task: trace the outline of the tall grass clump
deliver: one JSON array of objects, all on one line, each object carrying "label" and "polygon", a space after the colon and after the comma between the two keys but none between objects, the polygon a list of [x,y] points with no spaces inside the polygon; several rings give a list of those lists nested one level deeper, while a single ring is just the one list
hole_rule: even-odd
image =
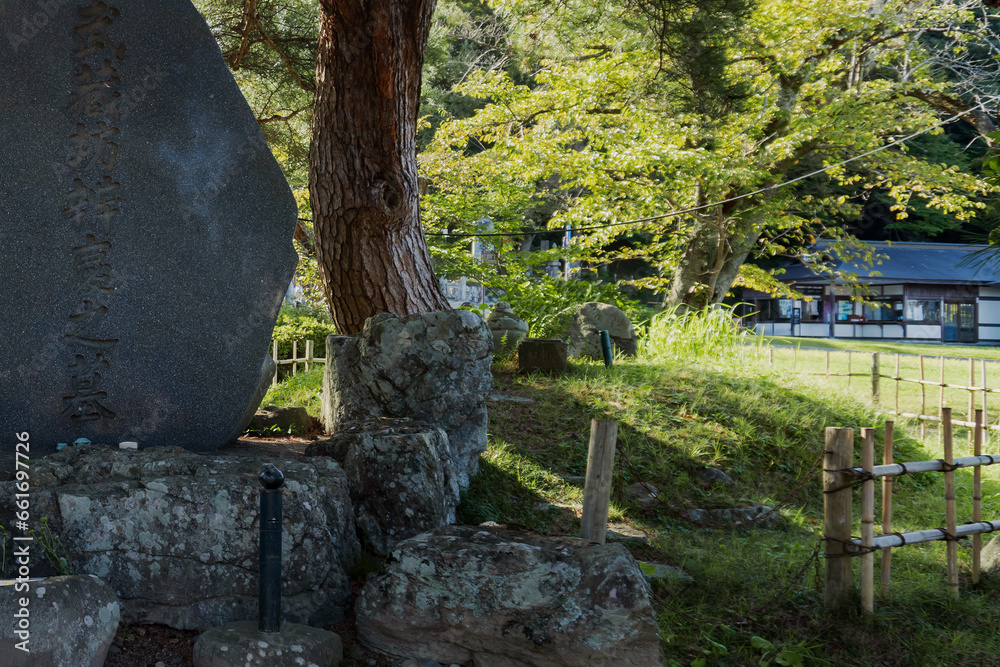
[{"label": "tall grass clump", "polygon": [[690,361],[708,359],[715,361],[739,359],[759,355],[766,344],[763,338],[750,329],[740,326],[731,306],[716,305],[697,310],[680,307],[675,307],[653,316],[639,346],[639,357],[644,361],[655,363],[670,361]]}]

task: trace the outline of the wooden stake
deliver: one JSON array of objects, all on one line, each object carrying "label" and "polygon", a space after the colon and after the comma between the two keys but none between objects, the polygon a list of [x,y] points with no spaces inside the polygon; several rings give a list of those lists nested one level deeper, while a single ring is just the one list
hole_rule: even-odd
[{"label": "wooden stake", "polygon": [[[862,484],[862,507],[861,534],[862,548],[867,549],[872,548],[874,537],[874,480],[870,478],[864,480]],[[874,553],[869,551],[861,555],[861,594],[863,610],[868,613],[873,613],[874,594]],[[874,466],[874,428],[861,428],[862,448],[862,470],[870,474]],[[876,360],[872,365],[878,365]]]},{"label": "wooden stake", "polygon": [[[969,391],[967,421],[973,422],[975,414],[975,363],[975,359],[970,357],[969,360],[969,384],[968,382]],[[968,434],[969,447],[970,451],[974,445],[974,429],[969,429]]]},{"label": "wooden stake", "polygon": [[313,353],[314,341],[310,339],[306,341],[306,355],[305,370],[308,372],[310,368],[310,363],[313,358]]},{"label": "wooden stake", "polygon": [[[954,471],[949,470],[944,473],[945,480],[946,532],[950,537],[947,541],[947,564],[949,593],[952,598],[957,600],[959,596],[959,591],[956,532],[957,520],[956,516]],[[952,412],[952,408],[942,407],[941,412],[941,426],[945,463],[949,465],[953,464]]]},{"label": "wooden stake", "polygon": [[[278,345],[277,341],[273,341],[272,346],[272,357],[277,365],[278,357]],[[272,387],[278,385],[278,372],[279,368],[276,364],[275,372],[275,373],[272,379]]]},{"label": "wooden stake", "polygon": [[[886,476],[882,478],[882,534],[888,534],[892,532],[892,503],[893,477]],[[891,548],[881,549],[881,575],[882,597],[888,599],[890,595]],[[893,464],[893,455],[894,421],[887,421],[885,427],[885,436],[883,460],[883,464]]]},{"label": "wooden stake", "polygon": [[847,375],[848,379],[848,386],[850,387],[852,384],[852,375],[853,377],[852,368],[852,354],[850,350],[848,350],[848,371]]},{"label": "wooden stake", "polygon": [[[944,378],[945,374],[945,359],[942,355],[940,358],[940,378],[939,401],[939,415],[944,406],[945,402],[944,397],[945,388],[944,387],[945,382]],[[942,442],[942,429],[939,427],[938,434],[939,438],[938,439],[940,445]]]},{"label": "wooden stake", "polygon": [[926,422],[923,416],[926,415],[926,385],[923,383],[925,379],[925,373],[924,356],[920,354],[919,358],[920,378],[921,382],[920,386],[921,398],[921,406],[919,423],[920,427],[920,435],[921,439],[924,439],[926,435]]},{"label": "wooden stake", "polygon": [[[974,469],[973,490],[973,522],[981,522],[981,503],[982,499],[981,482],[981,467],[977,465]],[[973,455],[978,456],[982,454],[983,426],[984,410],[975,410],[975,425],[973,433]],[[972,581],[975,584],[979,582],[980,576],[981,552],[981,535],[977,534],[973,536]]]},{"label": "wooden stake", "polygon": [[603,544],[605,540],[612,482],[616,443],[618,431],[618,422],[614,420],[604,420],[592,419],[581,526],[581,537],[591,542]]},{"label": "wooden stake", "polygon": [[831,353],[829,349],[826,352],[825,373],[827,382],[829,380],[830,368],[830,359]]},{"label": "wooden stake", "polygon": [[896,414],[899,414],[899,352],[897,352],[896,355]]},{"label": "wooden stake", "polygon": [[292,356],[293,363],[292,366],[292,374],[293,376],[297,374],[297,369],[298,365],[297,360],[298,360],[297,345],[297,341],[293,341]]},{"label": "wooden stake", "polygon": [[854,477],[839,471],[851,467],[853,460],[853,429],[848,428],[826,427],[825,432],[824,469],[823,474],[824,504],[825,578],[824,606],[828,608],[838,607],[847,601],[852,585],[852,567],[846,543],[851,542],[851,517],[852,495],[850,484]]},{"label": "wooden stake", "polygon": [[989,393],[987,379],[987,363],[985,359],[981,359],[981,368],[983,395],[982,398],[982,420],[975,420],[982,425],[983,429],[981,440],[981,447],[988,450],[989,431],[988,400]]},{"label": "wooden stake", "polygon": [[880,398],[880,375],[879,352],[873,352],[871,359],[871,374],[872,396],[872,402],[878,406]]}]

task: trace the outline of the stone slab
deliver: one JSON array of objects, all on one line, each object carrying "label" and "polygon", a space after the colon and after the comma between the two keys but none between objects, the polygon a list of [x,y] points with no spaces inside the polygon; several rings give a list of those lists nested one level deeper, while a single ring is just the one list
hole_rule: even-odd
[{"label": "stone slab", "polygon": [[303,625],[286,623],[281,625],[281,631],[277,633],[265,633],[258,631],[257,621],[240,621],[212,629],[200,635],[194,644],[193,655],[193,667],[283,667],[290,666],[313,667],[337,667],[343,657],[343,645],[340,637],[335,633]]},{"label": "stone slab", "polygon": [[[54,451],[57,444],[84,437],[96,443],[138,442],[140,447],[168,444],[209,451],[236,437],[252,414],[271,366],[266,359],[269,336],[297,260],[291,242],[297,214],[295,200],[206,24],[189,0],[41,0],[0,3],[0,57],[5,65],[0,75],[0,264],[5,289],[0,294],[0,433],[30,432],[32,454]],[[0,470],[12,468],[12,453],[0,459]],[[10,437],[0,440],[0,451],[14,451]]]},{"label": "stone slab", "polygon": [[[351,597],[348,573],[359,553],[354,515],[343,470],[332,459],[204,455],[167,447],[133,451],[90,446],[70,447],[32,462],[31,507],[34,527],[43,516],[67,553],[73,571],[100,575],[121,599],[123,619],[130,622],[158,623],[181,629],[205,629],[257,615],[259,553],[259,473],[266,463],[274,463],[284,472],[282,554],[282,613],[287,621],[315,624],[335,623],[343,619]],[[0,525],[12,526],[16,481],[0,483]],[[45,560],[40,547],[30,553],[29,571],[41,572]]]},{"label": "stone slab", "polygon": [[[4,620],[0,625],[0,665],[7,667],[102,667],[117,631],[121,613],[120,602],[111,587],[96,576],[60,576],[36,581],[0,585],[0,613]],[[21,620],[16,617],[24,614],[25,635],[18,635]],[[19,644],[29,652],[20,650]]]}]

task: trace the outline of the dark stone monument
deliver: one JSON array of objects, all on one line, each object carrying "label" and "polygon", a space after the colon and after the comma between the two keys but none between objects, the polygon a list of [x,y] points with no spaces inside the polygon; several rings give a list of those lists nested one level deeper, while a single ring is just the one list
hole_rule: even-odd
[{"label": "dark stone monument", "polygon": [[560,338],[525,338],[520,343],[518,350],[519,371],[523,373],[536,371],[548,373],[561,373],[567,369],[568,361],[567,354],[568,344]]},{"label": "dark stone monument", "polygon": [[14,466],[14,433],[29,432],[32,457],[81,438],[114,446],[123,441],[211,450],[237,437],[253,413],[274,368],[266,354],[273,324],[297,260],[291,242],[297,213],[294,199],[204,20],[188,0],[40,0],[0,2],[0,148],[0,434],[1,470]]}]

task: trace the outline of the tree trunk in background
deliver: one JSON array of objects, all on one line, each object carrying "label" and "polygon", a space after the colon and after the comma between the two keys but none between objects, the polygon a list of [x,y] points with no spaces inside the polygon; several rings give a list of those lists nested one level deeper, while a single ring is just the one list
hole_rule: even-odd
[{"label": "tree trunk in background", "polygon": [[317,65],[317,83],[310,162],[310,192],[314,221],[316,256],[325,294],[337,331],[348,334],[360,331],[366,319],[383,311],[403,315],[449,308],[432,268],[419,217],[415,134],[424,54],[435,0],[321,0],[321,19]]},{"label": "tree trunk in background", "polygon": [[732,222],[726,224],[711,216],[699,216],[692,228],[686,248],[682,253],[672,278],[671,287],[664,300],[664,307],[680,306],[697,309],[722,301],[738,277],[739,269],[746,260],[760,237],[763,215],[757,214],[733,227]]}]

